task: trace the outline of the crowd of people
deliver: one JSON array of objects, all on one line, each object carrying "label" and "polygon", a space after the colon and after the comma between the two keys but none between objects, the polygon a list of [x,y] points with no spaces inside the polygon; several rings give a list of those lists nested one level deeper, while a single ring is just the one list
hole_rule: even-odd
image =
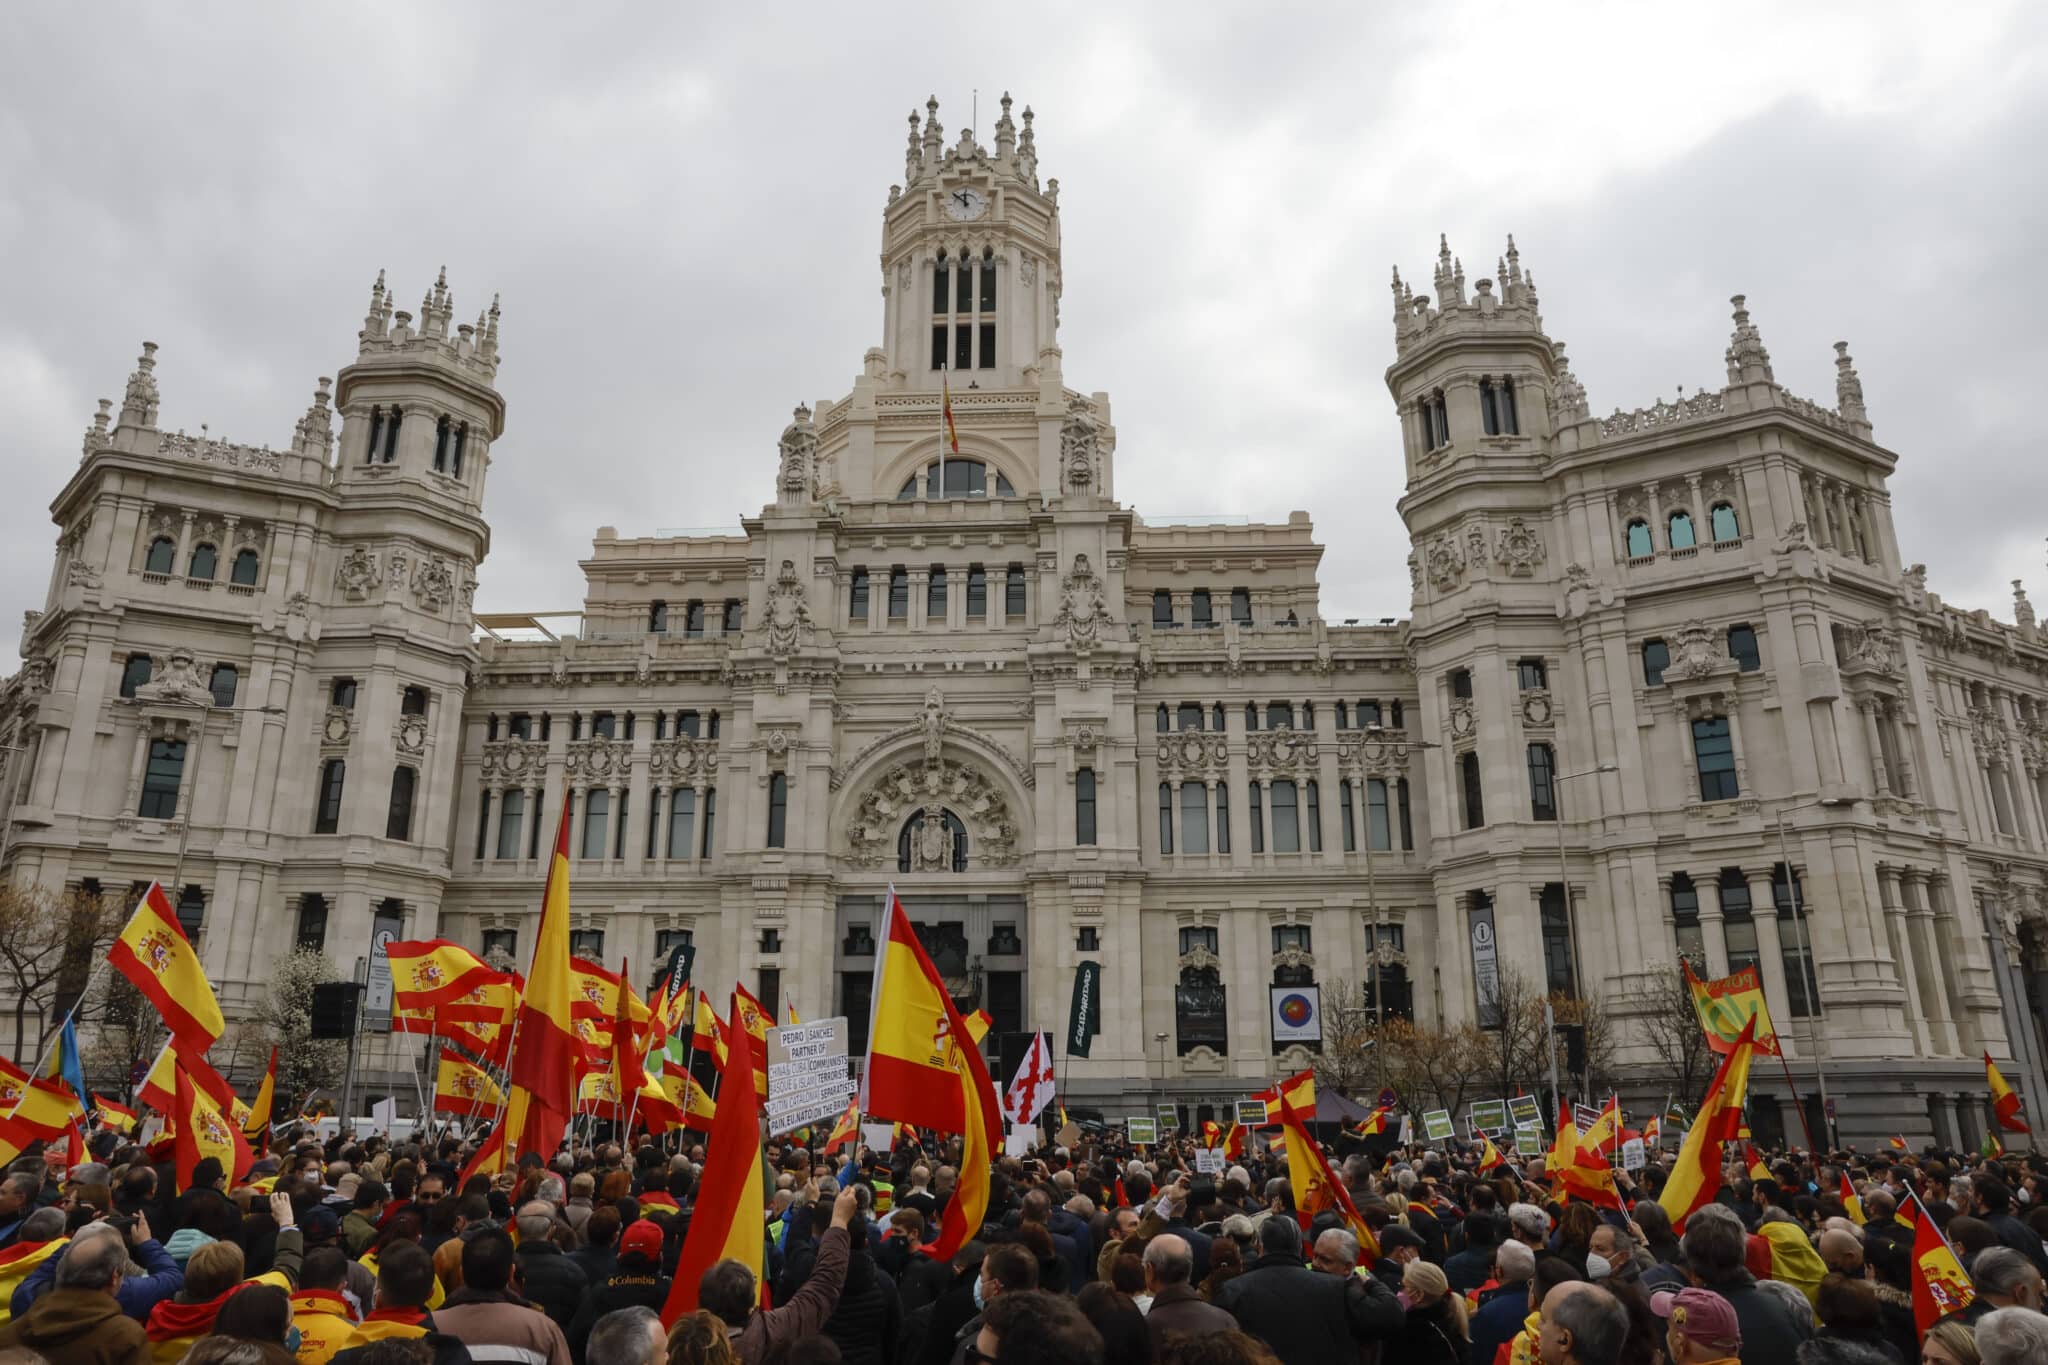
[{"label": "crowd of people", "polygon": [[[101,1133],[75,1166],[59,1150],[15,1163],[0,1186],[0,1364],[419,1365],[498,1360],[543,1365],[1127,1365],[1322,1365],[1343,1360],[1409,1365],[2031,1365],[2048,1362],[2048,1164],[2037,1158],[1779,1153],[1766,1180],[1732,1166],[1719,1198],[1674,1230],[1656,1199],[1666,1165],[1617,1176],[1621,1209],[1557,1197],[1537,1161],[1479,1172],[1475,1151],[1341,1149],[1335,1166],[1367,1235],[1333,1207],[1302,1219],[1281,1155],[1256,1142],[1222,1173],[1199,1173],[1192,1141],[1134,1150],[1116,1135],[997,1161],[983,1226],[947,1260],[928,1251],[957,1182],[958,1143],[929,1135],[825,1157],[795,1143],[768,1142],[761,1282],[743,1261],[716,1262],[696,1285],[696,1308],[664,1323],[705,1149],[644,1140],[523,1155],[513,1171],[459,1178],[473,1149],[455,1136],[424,1142],[289,1137],[238,1183],[203,1161],[186,1189],[146,1150]],[[1909,1191],[1949,1239],[1975,1286],[1976,1302],[1920,1333],[1914,1322],[1911,1230],[1897,1214]],[[1844,1174],[1859,1196],[1861,1221],[1840,1194]]]}]

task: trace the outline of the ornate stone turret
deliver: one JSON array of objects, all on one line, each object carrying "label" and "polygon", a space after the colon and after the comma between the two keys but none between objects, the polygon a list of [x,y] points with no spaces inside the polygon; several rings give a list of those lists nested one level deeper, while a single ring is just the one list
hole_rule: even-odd
[{"label": "ornate stone turret", "polygon": [[1732,297],[1734,328],[1725,356],[1728,382],[1732,385],[1750,382],[1774,383],[1769,354],[1762,341],[1759,330],[1752,324],[1746,305],[1746,296],[1739,294]]},{"label": "ornate stone turret", "polygon": [[324,463],[331,459],[333,444],[331,394],[332,378],[324,376],[318,378],[316,392],[309,408],[296,427],[292,447],[295,453],[316,456]]},{"label": "ornate stone turret", "polygon": [[1534,277],[1522,268],[1519,251],[1510,234],[1504,251],[1497,259],[1497,278],[1476,280],[1468,300],[1467,279],[1461,259],[1453,255],[1442,233],[1433,275],[1436,303],[1427,295],[1415,293],[1395,268],[1392,279],[1393,321],[1397,351],[1405,351],[1412,345],[1443,330],[1474,324],[1495,328],[1503,325],[1540,333],[1542,326]]},{"label": "ornate stone turret", "polygon": [[1838,414],[1846,421],[1859,427],[1864,436],[1870,435],[1870,425],[1860,378],[1849,355],[1847,341],[1835,342],[1837,378],[1836,383]]},{"label": "ornate stone turret", "polygon": [[118,427],[152,429],[156,426],[160,397],[157,383],[154,377],[156,343],[145,341],[135,370],[128,379],[118,423]]}]

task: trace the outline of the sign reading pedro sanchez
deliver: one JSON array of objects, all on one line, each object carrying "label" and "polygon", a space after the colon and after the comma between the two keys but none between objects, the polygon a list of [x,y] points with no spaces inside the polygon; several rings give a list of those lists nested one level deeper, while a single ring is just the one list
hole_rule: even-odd
[{"label": "sign reading pedro sanchez", "polygon": [[770,1135],[787,1133],[805,1126],[834,1120],[844,1111],[855,1089],[849,1066],[846,1020],[843,1016],[767,1030],[769,1096],[765,1112]]}]

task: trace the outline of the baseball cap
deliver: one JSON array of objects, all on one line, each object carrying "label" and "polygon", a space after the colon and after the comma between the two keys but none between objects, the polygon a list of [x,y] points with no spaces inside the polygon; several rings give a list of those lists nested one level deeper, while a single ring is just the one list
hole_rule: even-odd
[{"label": "baseball cap", "polygon": [[1651,1296],[1651,1308],[1656,1315],[1670,1319],[1675,1329],[1688,1338],[1707,1344],[1737,1347],[1741,1340],[1740,1324],[1732,1305],[1720,1295],[1701,1288],[1686,1288],[1678,1291],[1658,1291]]},{"label": "baseball cap", "polygon": [[618,1244],[619,1255],[637,1255],[653,1260],[659,1260],[663,1245],[663,1230],[651,1220],[640,1219],[627,1226],[620,1234]]},{"label": "baseball cap", "polygon": [[333,1210],[315,1204],[297,1217],[303,1241],[309,1245],[333,1240],[340,1235],[340,1220]]}]

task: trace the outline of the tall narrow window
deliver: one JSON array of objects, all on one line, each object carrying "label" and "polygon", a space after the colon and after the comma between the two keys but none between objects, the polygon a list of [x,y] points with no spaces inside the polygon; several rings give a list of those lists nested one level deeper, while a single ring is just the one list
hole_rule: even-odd
[{"label": "tall narrow window", "polygon": [[1167,705],[1162,702],[1155,707],[1155,732],[1161,734],[1170,733],[1172,723],[1171,712]]},{"label": "tall narrow window", "polygon": [[1739,671],[1744,672],[1760,671],[1761,667],[1761,657],[1756,633],[1753,627],[1747,624],[1738,624],[1730,627],[1727,633],[1727,649],[1729,656],[1737,662]]},{"label": "tall narrow window", "polygon": [[1256,781],[1249,783],[1249,816],[1251,851],[1256,854],[1265,852],[1265,844],[1262,784]]},{"label": "tall narrow window", "polygon": [[1176,729],[1182,731],[1198,731],[1202,729],[1205,712],[1201,704],[1193,702],[1182,702],[1176,709]]},{"label": "tall narrow window", "polygon": [[985,567],[979,564],[969,565],[966,592],[966,616],[973,620],[985,620],[987,615],[988,597],[987,573]]},{"label": "tall narrow window", "polygon": [[1308,779],[1305,784],[1305,812],[1309,851],[1322,852],[1322,835],[1320,817],[1319,782],[1315,779]]},{"label": "tall narrow window", "polygon": [[168,537],[158,537],[152,541],[145,557],[144,573],[169,575],[173,570],[175,559],[176,543]]},{"label": "tall narrow window", "polygon": [[1675,943],[1679,956],[1690,962],[1699,976],[1707,975],[1707,961],[1700,917],[1698,892],[1689,874],[1679,871],[1672,876],[1670,898]]},{"label": "tall narrow window", "polygon": [[864,566],[854,568],[851,575],[848,610],[848,624],[865,624],[869,615],[870,580],[868,570]]},{"label": "tall narrow window", "polygon": [[928,572],[927,603],[927,618],[943,620],[947,613],[947,572],[943,565],[932,565]]},{"label": "tall narrow window", "polygon": [[1411,817],[1410,788],[1409,779],[1403,776],[1396,781],[1397,808],[1402,850],[1412,852],[1414,845]]},{"label": "tall narrow window", "polygon": [[417,779],[417,770],[411,766],[399,765],[394,770],[387,812],[386,838],[403,841],[410,841],[413,808]]},{"label": "tall narrow window", "polygon": [[1796,872],[1788,881],[1785,863],[1773,865],[1772,890],[1777,917],[1784,922],[1779,929],[1791,1016],[1812,1017],[1816,1009],[1818,986],[1814,971],[1810,936],[1804,922],[1805,900]]},{"label": "tall narrow window", "polygon": [[1245,727],[1247,732],[1256,732],[1259,728],[1259,711],[1257,703],[1248,701],[1245,705]]},{"label": "tall narrow window", "polygon": [[1211,712],[1211,728],[1220,735],[1226,728],[1226,715],[1224,705],[1219,701],[1213,705]]},{"label": "tall narrow window", "polygon": [[1208,850],[1208,813],[1205,785],[1198,781],[1182,782],[1180,789],[1181,831],[1181,852],[1189,854],[1206,854]]},{"label": "tall narrow window", "polygon": [[728,636],[736,636],[743,632],[744,604],[740,599],[726,599],[723,604],[721,626],[722,633]]},{"label": "tall narrow window", "polygon": [[1232,620],[1242,627],[1252,626],[1251,600],[1248,588],[1231,588],[1230,597],[1230,608]]},{"label": "tall narrow window", "polygon": [[1075,772],[1075,812],[1076,844],[1093,845],[1097,843],[1096,815],[1096,776],[1093,767],[1081,767]]},{"label": "tall narrow window", "polygon": [[125,659],[118,694],[125,698],[133,698],[138,687],[151,681],[153,665],[151,657],[146,654],[131,654]]},{"label": "tall narrow window", "polygon": [[364,464],[376,463],[385,425],[385,416],[381,406],[373,406],[370,412],[370,422]]},{"label": "tall narrow window", "polygon": [[1554,752],[1549,744],[1534,743],[1527,746],[1527,763],[1530,787],[1531,819],[1538,821],[1553,821],[1558,818],[1556,801]]},{"label": "tall narrow window", "polygon": [[1174,850],[1174,798],[1171,784],[1163,781],[1158,785],[1159,839],[1161,855],[1171,855]]},{"label": "tall narrow window", "polygon": [[520,858],[522,828],[525,817],[526,792],[518,788],[508,788],[503,795],[500,808],[498,836],[495,855],[500,861]]},{"label": "tall narrow window", "polygon": [[603,859],[607,854],[611,800],[609,791],[601,788],[592,788],[585,793],[583,836],[580,856],[585,859]]},{"label": "tall narrow window", "polygon": [[1654,547],[1648,523],[1639,519],[1628,521],[1625,532],[1627,557],[1632,560],[1652,557],[1654,553]]},{"label": "tall narrow window", "polygon": [[1491,379],[1482,379],[1479,384],[1479,393],[1482,421],[1482,430],[1485,435],[1498,435],[1501,431],[1497,409],[1495,388]]},{"label": "tall narrow window", "polygon": [[695,814],[695,791],[687,787],[678,787],[671,793],[666,856],[671,859],[688,860],[692,855]]},{"label": "tall narrow window", "polygon": [[1732,735],[1728,719],[1724,716],[1699,719],[1692,722],[1692,734],[1702,802],[1735,799],[1739,794],[1739,786],[1732,746]]},{"label": "tall narrow window", "polygon": [[1343,851],[1352,852],[1357,849],[1354,805],[1353,784],[1349,779],[1340,780],[1340,819]]},{"label": "tall narrow window", "polygon": [[488,843],[490,832],[493,801],[493,793],[487,788],[480,795],[479,811],[475,843],[475,857],[479,862],[486,858],[489,849]]},{"label": "tall narrow window", "polygon": [[1404,705],[1401,699],[1394,699],[1388,705],[1388,727],[1397,730],[1405,729]]},{"label": "tall narrow window", "polygon": [[716,802],[716,788],[712,787],[705,790],[703,806],[702,833],[700,848],[700,857],[707,859],[712,856],[714,849]]},{"label": "tall narrow window", "polygon": [[664,600],[657,599],[650,603],[648,629],[649,633],[664,634],[668,631],[668,603]]},{"label": "tall narrow window", "polygon": [[138,813],[140,818],[170,821],[178,815],[178,801],[187,746],[181,741],[158,739],[150,742]]},{"label": "tall narrow window", "polygon": [[1349,704],[1341,700],[1336,703],[1336,711],[1335,724],[1339,731],[1351,729],[1351,715]]},{"label": "tall narrow window", "polygon": [[887,612],[889,619],[907,619],[908,590],[909,582],[907,569],[900,565],[891,567],[889,579]]},{"label": "tall narrow window", "polygon": [[1019,619],[1024,616],[1026,609],[1025,575],[1022,566],[1013,564],[1007,567],[1005,585],[1005,618]]},{"label": "tall narrow window", "polygon": [[1229,854],[1231,850],[1228,788],[1226,783],[1219,781],[1215,789],[1216,851],[1220,854]]},{"label": "tall narrow window", "polygon": [[188,566],[187,577],[195,580],[212,582],[217,576],[218,555],[214,545],[202,543],[194,548]]},{"label": "tall narrow window", "polygon": [[1459,767],[1464,818],[1464,827],[1469,830],[1483,827],[1485,820],[1484,815],[1480,760],[1475,752],[1467,752],[1460,757]]},{"label": "tall narrow window", "polygon": [[260,556],[256,550],[245,548],[237,553],[232,565],[230,581],[232,585],[253,587],[257,584],[260,572]]},{"label": "tall narrow window", "polygon": [[1719,884],[1720,905],[1722,910],[1724,939],[1727,947],[1729,971],[1733,973],[1759,964],[1758,938],[1751,899],[1745,874],[1738,868],[1725,868],[1721,874]]},{"label": "tall narrow window", "polygon": [[1300,851],[1301,845],[1296,785],[1290,779],[1279,779],[1271,782],[1269,795],[1273,835],[1273,848],[1276,853],[1294,853]]},{"label": "tall narrow window", "polygon": [[450,419],[444,415],[437,420],[435,444],[431,467],[437,472],[447,472],[451,432]]},{"label": "tall narrow window", "polygon": [[382,462],[388,464],[395,462],[397,445],[403,417],[402,409],[395,405],[391,410],[384,432],[384,441],[382,453]]},{"label": "tall narrow window", "polygon": [[1547,883],[1543,888],[1540,901],[1540,916],[1547,990],[1552,993],[1576,999],[1576,976],[1570,917],[1561,883]]},{"label": "tall narrow window", "polygon": [[1191,627],[1198,629],[1207,629],[1214,625],[1211,596],[1207,589],[1194,589],[1191,594]]},{"label": "tall narrow window", "polygon": [[1453,699],[1470,700],[1473,696],[1472,674],[1469,669],[1457,669],[1449,675],[1450,688]]},{"label": "tall narrow window", "polygon": [[327,929],[328,909],[325,897],[318,893],[306,893],[300,900],[295,937],[295,947],[320,951],[324,949]]},{"label": "tall narrow window", "polygon": [[455,431],[450,460],[450,476],[458,479],[462,477],[468,427],[466,422],[458,425]]},{"label": "tall narrow window", "polygon": [[356,701],[357,685],[353,678],[334,678],[330,686],[330,705],[339,708],[353,710]]},{"label": "tall narrow window", "polygon": [[[1367,827],[1369,846],[1373,851],[1391,851],[1386,781],[1379,778],[1369,778],[1366,783]],[[1405,808],[1404,804],[1404,848],[1408,845],[1405,827]]]},{"label": "tall narrow window", "polygon": [[1670,657],[1668,644],[1663,639],[1654,639],[1645,642],[1642,648],[1644,686],[1662,686],[1664,672],[1669,667]]},{"label": "tall narrow window", "polygon": [[408,686],[403,689],[401,703],[401,714],[423,716],[427,714],[429,703],[429,692],[422,686]]},{"label": "tall narrow window", "polygon": [[1524,658],[1517,661],[1518,690],[1547,690],[1547,668],[1542,658]]},{"label": "tall narrow window", "polygon": [[1425,449],[1433,451],[1449,444],[1449,436],[1447,410],[1444,395],[1440,389],[1423,398],[1420,412]]},{"label": "tall narrow window", "polygon": [[327,760],[322,767],[314,829],[314,834],[332,834],[338,831],[346,773],[345,760],[337,758]]},{"label": "tall narrow window", "polygon": [[767,846],[771,848],[784,848],[786,841],[788,786],[787,775],[781,771],[770,774],[768,797],[767,828]]},{"label": "tall narrow window", "polygon": [[630,789],[624,789],[620,792],[613,820],[613,830],[612,857],[623,858],[625,854],[626,838],[629,826]]},{"label": "tall narrow window", "polygon": [[1729,503],[1716,503],[1710,511],[1710,530],[1714,542],[1723,543],[1741,539],[1738,515]]},{"label": "tall narrow window", "polygon": [[1693,523],[1689,513],[1682,510],[1671,513],[1667,521],[1667,542],[1670,548],[1675,551],[1695,547],[1696,541]]},{"label": "tall narrow window", "polygon": [[1515,388],[1511,378],[1502,377],[1496,391],[1496,405],[1501,435],[1519,435],[1518,407]]},{"label": "tall narrow window", "polygon": [[702,638],[705,633],[705,604],[700,600],[691,600],[686,603],[684,617],[684,633],[687,638]]},{"label": "tall narrow window", "polygon": [[1171,628],[1175,624],[1174,609],[1171,591],[1164,589],[1156,589],[1152,595],[1152,623],[1155,629]]}]

